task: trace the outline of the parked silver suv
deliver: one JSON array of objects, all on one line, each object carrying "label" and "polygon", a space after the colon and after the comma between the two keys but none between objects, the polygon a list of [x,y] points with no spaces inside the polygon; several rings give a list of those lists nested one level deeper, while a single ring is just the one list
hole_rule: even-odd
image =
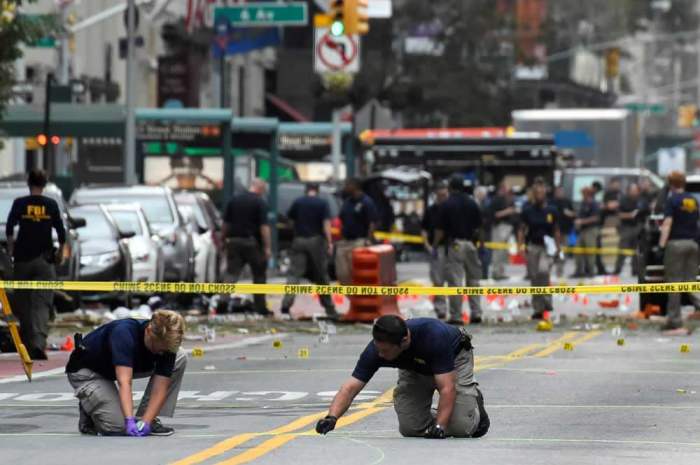
[{"label": "parked silver suv", "polygon": [[160,186],[140,186],[106,187],[82,187],[74,191],[70,201],[70,205],[101,204],[122,204],[127,203],[140,205],[146,217],[152,228],[160,238],[163,248],[163,256],[165,264],[164,277],[166,281],[184,281],[191,282],[194,278],[194,251],[193,240],[187,229],[186,225],[177,208],[172,192],[169,188]]}]

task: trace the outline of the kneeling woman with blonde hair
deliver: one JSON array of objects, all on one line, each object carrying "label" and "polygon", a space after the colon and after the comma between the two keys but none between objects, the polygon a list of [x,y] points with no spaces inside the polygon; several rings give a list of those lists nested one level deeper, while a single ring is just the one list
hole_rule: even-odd
[{"label": "kneeling woman with blonde hair", "polygon": [[[101,326],[84,337],[76,335],[75,348],[66,367],[66,373],[78,399],[80,412],[79,429],[81,433],[87,434],[141,436],[156,435],[165,436],[173,434],[173,428],[162,425],[157,416],[173,416],[187,360],[185,352],[181,347],[186,324],[180,314],[167,310],[157,310],[149,321],[130,319],[117,320]],[[132,379],[151,378],[135,416],[133,409]]]}]

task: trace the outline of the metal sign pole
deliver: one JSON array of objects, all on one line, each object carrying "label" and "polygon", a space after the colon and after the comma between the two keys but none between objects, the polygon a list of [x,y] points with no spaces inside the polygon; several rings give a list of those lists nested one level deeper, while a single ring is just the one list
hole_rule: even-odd
[{"label": "metal sign pole", "polygon": [[127,21],[127,38],[126,89],[126,122],[124,146],[124,167],[125,171],[124,180],[129,186],[137,183],[135,168],[135,123],[134,100],[133,90],[134,84],[134,55],[135,43],[134,39],[135,19],[135,0],[128,0]]}]

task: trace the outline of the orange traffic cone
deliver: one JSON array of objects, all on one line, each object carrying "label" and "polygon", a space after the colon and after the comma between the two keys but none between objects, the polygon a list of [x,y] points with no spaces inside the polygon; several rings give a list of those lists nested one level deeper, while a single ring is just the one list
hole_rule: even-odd
[{"label": "orange traffic cone", "polygon": [[72,337],[70,336],[66,336],[64,343],[60,346],[60,350],[63,351],[70,351],[74,350],[74,342]]}]

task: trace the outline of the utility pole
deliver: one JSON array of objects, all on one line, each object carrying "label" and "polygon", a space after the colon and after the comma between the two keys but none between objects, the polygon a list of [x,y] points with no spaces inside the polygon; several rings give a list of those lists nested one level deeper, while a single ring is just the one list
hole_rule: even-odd
[{"label": "utility pole", "polygon": [[338,184],[340,181],[340,175],[339,171],[341,154],[341,112],[340,108],[334,108],[332,114],[332,146],[331,150],[332,172],[332,178],[334,183]]},{"label": "utility pole", "polygon": [[124,148],[124,179],[127,185],[132,185],[137,183],[135,168],[135,125],[134,94],[133,90],[134,84],[134,62],[135,42],[134,38],[135,34],[135,0],[128,0],[127,11],[127,38],[126,89],[126,111],[127,109]]},{"label": "utility pole", "polygon": [[46,138],[42,153],[43,152],[42,156],[37,156],[36,164],[38,169],[43,169],[48,166],[53,152],[51,141],[50,126],[51,94],[54,77],[53,73],[48,73],[46,77],[45,90],[44,116],[43,127],[43,133]]}]

